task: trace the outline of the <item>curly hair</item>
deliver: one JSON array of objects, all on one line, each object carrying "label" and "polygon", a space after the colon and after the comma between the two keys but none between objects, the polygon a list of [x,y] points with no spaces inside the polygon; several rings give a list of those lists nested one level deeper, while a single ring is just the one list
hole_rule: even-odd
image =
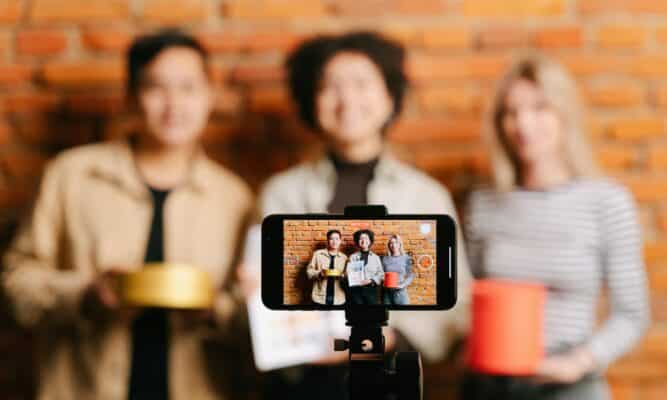
[{"label": "curly hair", "polygon": [[367,57],[377,66],[382,75],[393,104],[393,111],[383,128],[383,133],[395,118],[400,114],[408,84],[408,80],[404,68],[405,50],[400,44],[385,38],[377,33],[365,31],[360,31],[339,35],[322,35],[306,40],[289,55],[286,61],[289,91],[293,100],[297,106],[300,117],[305,124],[316,131],[321,131],[316,114],[316,99],[324,69],[329,61],[338,54],[344,52],[358,53]]}]

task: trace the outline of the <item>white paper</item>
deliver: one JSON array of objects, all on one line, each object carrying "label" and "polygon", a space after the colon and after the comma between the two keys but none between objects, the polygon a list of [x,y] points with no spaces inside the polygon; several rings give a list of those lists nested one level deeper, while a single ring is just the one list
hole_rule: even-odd
[{"label": "white paper", "polygon": [[356,286],[360,286],[366,280],[365,275],[364,261],[350,261],[347,266],[347,271],[348,283],[350,287]]},{"label": "white paper", "polygon": [[[264,306],[261,300],[261,290],[257,290],[247,302],[254,358],[256,366],[260,371],[265,371],[314,362],[330,355],[333,350],[333,338],[348,338],[350,334],[349,328],[345,326],[344,311],[278,311],[270,310]],[[261,273],[261,227],[257,225],[249,229],[246,239],[246,244],[243,257],[245,268],[250,268],[258,277]]]}]

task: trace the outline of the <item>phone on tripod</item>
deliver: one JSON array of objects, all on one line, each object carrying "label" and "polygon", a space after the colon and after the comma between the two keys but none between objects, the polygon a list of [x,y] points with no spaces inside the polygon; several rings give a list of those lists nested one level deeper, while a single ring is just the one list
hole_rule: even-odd
[{"label": "phone on tripod", "polygon": [[336,351],[349,351],[350,378],[349,389],[351,400],[417,400],[422,398],[422,366],[420,354],[416,352],[397,353],[391,365],[386,365],[384,356],[385,344],[382,327],[387,325],[389,310],[448,310],[456,305],[456,227],[453,219],[447,215],[422,215],[410,214],[388,215],[385,206],[354,206],[346,208],[343,215],[321,214],[291,214],[271,215],[265,218],[262,225],[262,302],[271,310],[345,310],[347,325],[352,328],[349,340],[337,339],[333,345]]},{"label": "phone on tripod", "polygon": [[456,231],[453,219],[447,215],[382,215],[368,211],[367,205],[362,212],[351,215],[313,214],[292,214],[270,215],[263,220],[262,228],[262,302],[271,310],[332,310],[349,308],[379,308],[391,310],[444,310],[452,308],[456,302]]}]

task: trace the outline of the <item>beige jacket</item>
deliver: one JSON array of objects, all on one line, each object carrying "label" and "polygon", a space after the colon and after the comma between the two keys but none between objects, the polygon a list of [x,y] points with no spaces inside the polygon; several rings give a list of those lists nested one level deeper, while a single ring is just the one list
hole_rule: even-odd
[{"label": "beige jacket", "polygon": [[[80,313],[80,304],[83,290],[98,273],[112,267],[142,268],[152,216],[151,196],[135,168],[129,145],[125,141],[85,146],[68,151],[57,157],[46,170],[31,219],[22,228],[5,257],[2,284],[12,303],[16,319],[37,332],[37,354],[39,358],[39,399],[125,399],[127,395],[130,355],[129,327],[131,322],[116,315],[100,316],[93,321]],[[189,181],[171,193],[165,206],[165,261],[191,263],[208,271],[219,290],[213,312],[217,327],[195,321],[191,314],[175,312],[170,314],[170,393],[172,399],[225,399],[225,371],[239,368],[223,361],[218,365],[206,364],[215,347],[233,339],[229,332],[240,298],[229,286],[229,276],[241,233],[252,206],[251,191],[240,179],[201,154],[194,160]]]},{"label": "beige jacket", "polygon": [[[326,293],[328,285],[328,278],[321,276],[321,271],[329,269],[330,263],[330,257],[327,249],[320,249],[315,251],[311,260],[307,268],[307,275],[313,282],[312,299],[315,303],[322,304],[326,304]],[[341,286],[341,279],[334,279],[334,304],[339,305],[345,303],[346,299],[346,294],[344,290]],[[347,260],[347,256],[339,251],[334,259],[334,268],[342,273],[345,269]]]},{"label": "beige jacket", "polygon": [[[373,180],[369,184],[367,196],[369,204],[384,204],[390,213],[396,214],[445,213],[456,219],[456,211],[450,196],[446,189],[439,183],[422,172],[394,158],[389,152],[385,152],[377,164]],[[471,279],[461,231],[457,228],[458,303],[452,310],[439,312],[428,311],[410,312],[394,312],[390,314],[390,325],[400,330],[417,348],[427,360],[435,361],[445,356],[453,340],[467,331]],[[332,162],[326,156],[314,161],[303,163],[270,178],[264,186],[258,200],[259,209],[263,216],[275,213],[320,213],[327,212],[327,207],[332,198],[336,180],[336,173]]]}]

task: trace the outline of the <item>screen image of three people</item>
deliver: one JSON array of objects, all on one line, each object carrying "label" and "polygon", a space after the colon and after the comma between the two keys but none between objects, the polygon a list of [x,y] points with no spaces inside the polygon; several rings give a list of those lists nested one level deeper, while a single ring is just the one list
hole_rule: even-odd
[{"label": "screen image of three people", "polygon": [[342,235],[338,229],[332,229],[326,233],[327,247],[315,251],[306,270],[307,276],[313,283],[311,299],[314,303],[325,305],[343,305],[349,300],[354,304],[370,305],[375,304],[398,305],[409,305],[410,301],[407,288],[414,281],[413,263],[412,256],[405,252],[400,234],[391,234],[387,242],[386,255],[379,255],[371,250],[375,241],[375,233],[369,229],[361,229],[354,232],[353,239],[356,251],[348,257],[341,251]]}]

